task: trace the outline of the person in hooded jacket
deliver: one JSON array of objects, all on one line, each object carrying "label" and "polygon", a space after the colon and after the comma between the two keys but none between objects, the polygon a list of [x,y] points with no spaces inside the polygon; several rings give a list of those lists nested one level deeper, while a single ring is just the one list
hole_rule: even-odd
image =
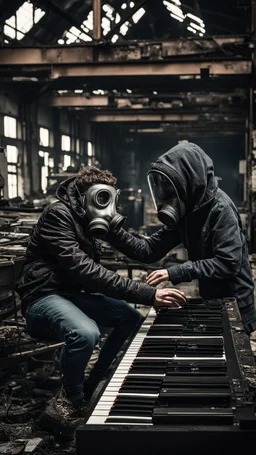
[{"label": "person in hooded jacket", "polygon": [[165,225],[148,239],[138,239],[122,229],[116,234],[111,232],[108,238],[111,244],[130,258],[146,263],[153,263],[161,259],[176,246],[183,243],[188,252],[189,260],[181,264],[172,266],[168,268],[151,272],[147,277],[146,282],[154,286],[165,281],[170,281],[173,285],[198,279],[200,296],[206,299],[230,297],[236,297],[246,333],[250,334],[256,330],[256,317],[254,305],[254,288],[248,256],[247,244],[242,229],[240,217],[236,207],[227,194],[218,187],[217,180],[214,175],[214,168],[212,160],[200,147],[192,143],[181,143],[160,156],[152,165],[147,177],[152,197],[159,219]]},{"label": "person in hooded jacket", "polygon": [[[185,301],[184,294],[177,290],[169,289],[157,290],[148,284],[133,281],[105,268],[99,264],[100,253],[97,237],[104,237],[110,229],[114,232],[120,229],[124,219],[116,210],[118,193],[115,187],[116,179],[109,171],[86,165],[75,176],[64,181],[57,190],[57,201],[46,207],[33,230],[26,253],[26,259],[16,287],[22,301],[22,313],[26,319],[28,333],[33,337],[65,341],[60,357],[63,387],[51,401],[40,419],[41,426],[72,436],[76,427],[80,421],[79,412],[84,394],[89,397],[97,384],[104,376],[126,340],[130,337],[142,319],[140,312],[124,301],[146,305],[177,307]],[[87,381],[84,381],[84,370],[99,339],[100,334],[98,325],[113,329],[104,343],[97,361]]]}]

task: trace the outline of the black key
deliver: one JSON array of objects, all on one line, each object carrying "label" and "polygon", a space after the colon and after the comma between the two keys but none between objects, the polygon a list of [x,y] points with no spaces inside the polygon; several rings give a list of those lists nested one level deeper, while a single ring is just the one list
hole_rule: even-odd
[{"label": "black key", "polygon": [[215,360],[208,361],[200,360],[195,361],[191,360],[182,360],[178,361],[176,360],[168,361],[166,371],[167,375],[192,375],[196,376],[201,375],[215,375],[213,376],[222,375],[226,375],[226,364],[224,360],[217,359]]},{"label": "black key", "polygon": [[167,360],[162,360],[154,359],[154,362],[151,360],[142,359],[136,358],[133,363],[129,371],[129,373],[136,374],[164,374],[166,369],[167,364]]}]

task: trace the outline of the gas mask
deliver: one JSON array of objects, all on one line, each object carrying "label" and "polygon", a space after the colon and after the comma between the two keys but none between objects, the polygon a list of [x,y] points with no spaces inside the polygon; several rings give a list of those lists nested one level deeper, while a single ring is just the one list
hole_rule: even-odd
[{"label": "gas mask", "polygon": [[185,214],[185,206],[184,202],[180,200],[178,193],[174,184],[170,178],[167,175],[160,171],[153,170],[148,172],[147,178],[151,194],[155,208],[158,213],[158,217],[161,222],[166,225],[176,225],[179,221]]},{"label": "gas mask", "polygon": [[112,230],[118,232],[123,225],[126,218],[119,214],[117,211],[118,196],[120,191],[109,185],[103,184],[94,184],[87,190],[86,194],[82,196],[82,205],[86,212],[89,223],[88,228],[91,235],[98,238],[104,238],[109,231]]}]

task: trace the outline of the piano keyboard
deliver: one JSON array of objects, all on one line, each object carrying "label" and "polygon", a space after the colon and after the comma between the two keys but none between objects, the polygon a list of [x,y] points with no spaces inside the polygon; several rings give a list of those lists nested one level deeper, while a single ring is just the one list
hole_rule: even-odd
[{"label": "piano keyboard", "polygon": [[183,309],[162,309],[157,314],[152,307],[145,320],[130,345],[88,420],[86,425],[141,425],[152,426],[162,423],[193,422],[204,421],[214,425],[218,422],[230,423],[233,419],[233,412],[231,408],[231,394],[230,385],[226,372],[226,361],[222,329],[222,305],[218,300],[209,303],[187,302]]},{"label": "piano keyboard", "polygon": [[86,455],[89,447],[93,448],[94,455],[102,455],[102,451],[116,455],[123,453],[145,453],[149,455],[172,452],[182,455],[187,455],[191,450],[198,455],[224,455],[237,452],[238,448],[249,447],[255,443],[256,424],[255,407],[256,371],[254,358],[250,348],[249,338],[245,333],[238,308],[235,299],[210,300],[190,299],[182,310],[161,310],[157,313],[152,309],[121,359],[111,377],[101,388],[102,394],[96,392],[88,409],[87,420],[76,429],[76,455]]}]

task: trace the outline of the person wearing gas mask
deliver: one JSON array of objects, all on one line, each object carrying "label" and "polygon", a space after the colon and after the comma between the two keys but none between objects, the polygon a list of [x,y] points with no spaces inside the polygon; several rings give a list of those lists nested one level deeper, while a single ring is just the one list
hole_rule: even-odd
[{"label": "person wearing gas mask", "polygon": [[[177,290],[165,289],[159,291],[145,283],[140,283],[121,276],[99,265],[99,242],[95,238],[104,238],[110,232],[119,232],[125,219],[116,211],[118,192],[115,186],[116,180],[110,172],[90,166],[81,168],[77,175],[61,183],[57,191],[57,201],[46,207],[33,230],[27,250],[25,263],[17,283],[17,291],[21,297],[22,314],[26,317],[28,333],[33,337],[65,341],[60,357],[63,386],[61,390],[52,400],[41,417],[40,422],[44,427],[72,435],[79,421],[79,411],[84,394],[88,397],[109,368],[123,344],[131,335],[142,320],[140,312],[126,302],[149,305],[176,307],[185,301],[184,294]],[[97,361],[87,381],[84,383],[84,370],[99,339],[100,334],[98,326],[111,327],[112,331],[104,343]]]},{"label": "person wearing gas mask", "polygon": [[200,295],[205,299],[231,297],[236,297],[246,332],[251,335],[256,329],[256,317],[254,305],[254,288],[248,256],[247,244],[243,233],[239,214],[234,204],[227,194],[218,187],[217,180],[214,175],[214,168],[212,160],[200,147],[192,143],[181,143],[160,156],[152,165],[147,177],[151,194],[158,217],[164,226],[149,238],[143,239],[138,239],[122,229],[117,233],[111,233],[108,238],[112,245],[131,258],[146,263],[153,263],[161,259],[175,247],[182,243],[188,251],[189,260],[182,264],[174,265],[169,268],[151,272],[146,279],[147,284],[155,286],[164,281],[170,281],[173,285],[198,279]]}]

